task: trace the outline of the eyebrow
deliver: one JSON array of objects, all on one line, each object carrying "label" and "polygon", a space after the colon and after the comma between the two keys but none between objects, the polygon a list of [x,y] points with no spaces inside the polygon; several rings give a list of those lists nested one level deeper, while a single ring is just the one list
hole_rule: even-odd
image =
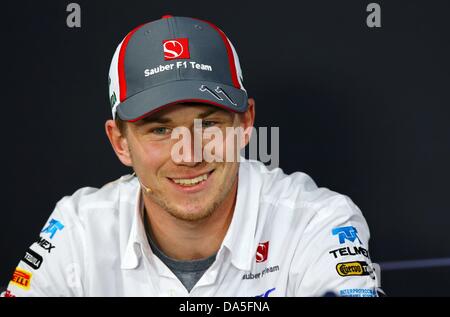
[{"label": "eyebrow", "polygon": [[[173,122],[173,121],[170,117],[160,116],[150,116],[142,119],[137,122],[135,122],[139,125],[141,125],[153,123],[159,123],[164,124]],[[216,112],[220,111],[225,113],[227,114],[229,113],[219,108],[214,108],[216,109],[210,109],[203,112],[197,115],[197,119],[198,118],[202,119]]]}]

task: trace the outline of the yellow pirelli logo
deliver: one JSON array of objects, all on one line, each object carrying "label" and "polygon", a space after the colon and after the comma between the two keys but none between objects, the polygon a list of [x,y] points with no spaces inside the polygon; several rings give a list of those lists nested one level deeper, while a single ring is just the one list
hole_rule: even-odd
[{"label": "yellow pirelli logo", "polygon": [[31,279],[33,274],[20,268],[16,268],[16,269],[10,282],[21,288],[27,290],[30,288]]}]

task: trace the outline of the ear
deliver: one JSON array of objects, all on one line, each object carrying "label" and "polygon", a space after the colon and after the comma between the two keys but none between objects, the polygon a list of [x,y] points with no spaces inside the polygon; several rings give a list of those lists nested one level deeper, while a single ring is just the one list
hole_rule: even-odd
[{"label": "ear", "polygon": [[131,155],[129,150],[128,141],[125,135],[122,135],[114,120],[106,120],[105,127],[106,133],[115,152],[117,156],[122,163],[127,166],[132,167]]},{"label": "ear", "polygon": [[243,126],[245,132],[244,134],[244,138],[242,146],[242,148],[246,146],[249,143],[254,124],[255,116],[255,102],[254,98],[248,98],[248,108],[246,112],[241,115],[241,120],[242,128]]}]

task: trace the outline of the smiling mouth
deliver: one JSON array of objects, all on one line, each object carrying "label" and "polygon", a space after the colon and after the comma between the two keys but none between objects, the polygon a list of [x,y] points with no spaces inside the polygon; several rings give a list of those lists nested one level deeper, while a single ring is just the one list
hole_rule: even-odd
[{"label": "smiling mouth", "polygon": [[171,181],[179,185],[187,187],[194,186],[199,184],[207,180],[210,175],[214,170],[213,170],[209,172],[198,176],[193,178],[169,178]]}]

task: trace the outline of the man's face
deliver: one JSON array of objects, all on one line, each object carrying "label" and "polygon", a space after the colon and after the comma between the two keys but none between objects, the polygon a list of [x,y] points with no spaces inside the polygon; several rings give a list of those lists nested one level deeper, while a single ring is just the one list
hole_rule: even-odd
[{"label": "man's face", "polygon": [[[191,143],[194,144],[194,119],[202,119],[202,124],[204,131],[211,127],[219,128],[226,137],[226,128],[244,126],[239,115],[213,106],[203,105],[186,105],[178,104],[133,123],[128,123],[128,130],[126,136],[133,167],[141,182],[153,191],[147,195],[151,200],[173,216],[181,220],[194,221],[204,219],[213,213],[216,209],[230,194],[234,194],[231,189],[236,189],[239,163],[235,161],[231,162],[208,162],[203,159],[199,162],[194,161],[193,148],[190,152],[190,160],[176,163],[172,157],[172,147],[180,140],[171,138],[172,131],[178,127],[184,127],[190,130],[192,138]],[[207,179],[191,185],[190,182],[195,182],[201,176]],[[200,139],[202,147],[211,140]],[[239,146],[235,146],[235,151],[239,151]],[[222,150],[225,151],[225,143]]]}]

